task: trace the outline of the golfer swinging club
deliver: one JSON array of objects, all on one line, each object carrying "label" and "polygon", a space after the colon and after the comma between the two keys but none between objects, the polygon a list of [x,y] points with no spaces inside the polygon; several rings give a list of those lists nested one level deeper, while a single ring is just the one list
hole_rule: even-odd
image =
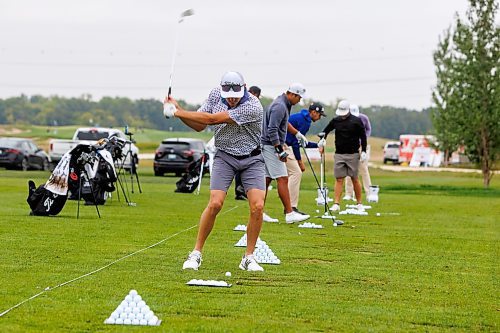
[{"label": "golfer swinging club", "polygon": [[180,107],[176,100],[171,97],[165,101],[164,115],[168,118],[175,117],[180,119],[188,126],[197,131],[203,131],[208,124],[214,127],[215,146],[217,150],[214,158],[213,171],[210,181],[210,199],[207,206],[201,216],[196,243],[194,248],[183,265],[183,269],[189,269],[198,270],[202,260],[202,249],[214,225],[216,217],[222,208],[228,190],[236,173],[240,172],[242,182],[248,199],[250,214],[247,230],[247,245],[246,252],[239,266],[241,270],[254,271],[263,271],[262,267],[258,264],[253,254],[261,228],[265,195],[265,168],[260,146],[261,127],[263,115],[263,110],[258,98],[247,92],[246,85],[242,75],[237,72],[229,71],[223,75],[220,86],[212,90],[207,99],[197,112],[186,111]]}]

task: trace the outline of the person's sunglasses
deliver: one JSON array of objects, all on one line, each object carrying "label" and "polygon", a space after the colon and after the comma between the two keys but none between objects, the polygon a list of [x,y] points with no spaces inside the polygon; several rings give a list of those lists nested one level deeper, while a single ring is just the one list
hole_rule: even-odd
[{"label": "person's sunglasses", "polygon": [[234,85],[230,84],[228,85],[221,85],[221,87],[222,91],[226,92],[230,92],[228,91],[233,90],[235,92],[240,92],[243,87],[239,85]]}]

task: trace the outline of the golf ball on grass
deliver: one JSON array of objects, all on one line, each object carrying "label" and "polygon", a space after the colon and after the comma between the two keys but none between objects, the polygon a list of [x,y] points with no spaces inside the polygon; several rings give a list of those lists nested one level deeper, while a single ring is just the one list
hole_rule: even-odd
[{"label": "golf ball on grass", "polygon": [[225,273],[226,278],[227,277],[231,277],[232,273],[231,275],[231,271],[230,273],[229,271]]},{"label": "golf ball on grass", "polygon": [[381,216],[381,214],[380,213],[376,213],[376,216]]}]

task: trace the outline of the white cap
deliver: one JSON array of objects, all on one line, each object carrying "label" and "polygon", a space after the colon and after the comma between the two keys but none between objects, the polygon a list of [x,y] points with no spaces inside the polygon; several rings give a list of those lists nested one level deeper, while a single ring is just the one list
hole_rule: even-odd
[{"label": "white cap", "polygon": [[244,93],[244,88],[245,84],[243,76],[238,72],[232,71],[228,71],[222,76],[221,80],[220,85],[226,85],[239,86],[241,87],[240,91],[236,92],[232,88],[228,91],[226,92],[221,89],[221,97],[224,98],[239,98],[243,97]]},{"label": "white cap", "polygon": [[300,83],[292,83],[289,87],[287,91],[300,96],[301,98],[305,98],[306,96],[306,90],[304,86]]},{"label": "white cap", "polygon": [[351,104],[349,108],[351,114],[357,117],[359,117],[359,113],[360,113],[358,105],[352,104]]},{"label": "white cap", "polygon": [[338,104],[336,111],[336,115],[339,116],[344,116],[348,114],[349,113],[350,105],[348,101],[346,100],[341,100]]}]

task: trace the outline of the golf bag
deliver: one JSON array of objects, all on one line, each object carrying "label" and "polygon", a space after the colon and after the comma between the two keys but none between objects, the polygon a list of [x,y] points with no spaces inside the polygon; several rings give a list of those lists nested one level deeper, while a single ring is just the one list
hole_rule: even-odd
[{"label": "golf bag", "polygon": [[79,145],[72,150],[64,155],[54,170],[46,183],[37,188],[33,181],[29,180],[29,192],[27,202],[31,209],[31,215],[47,216],[52,215],[57,215],[63,208],[68,197],[68,190],[72,181],[72,176],[69,171],[78,166],[82,157],[87,155],[92,152],[93,147],[88,145]]},{"label": "golf bag", "polygon": [[91,205],[95,204],[102,205],[107,201],[108,194],[116,190],[114,183],[118,180],[114,164],[114,156],[118,158],[121,156],[121,150],[123,147],[123,143],[112,140],[103,139],[96,145],[93,154],[89,155],[82,155],[79,161],[70,167],[70,175],[69,188],[71,195],[69,199],[73,200],[84,199],[86,205]]},{"label": "golf bag", "polygon": [[175,192],[186,193],[193,193],[197,188],[202,177],[202,173],[205,173],[206,167],[201,168],[203,167],[208,158],[208,154],[204,153],[201,158],[196,161],[192,162],[188,167],[187,173],[182,176],[181,179],[176,182],[176,188]]}]

